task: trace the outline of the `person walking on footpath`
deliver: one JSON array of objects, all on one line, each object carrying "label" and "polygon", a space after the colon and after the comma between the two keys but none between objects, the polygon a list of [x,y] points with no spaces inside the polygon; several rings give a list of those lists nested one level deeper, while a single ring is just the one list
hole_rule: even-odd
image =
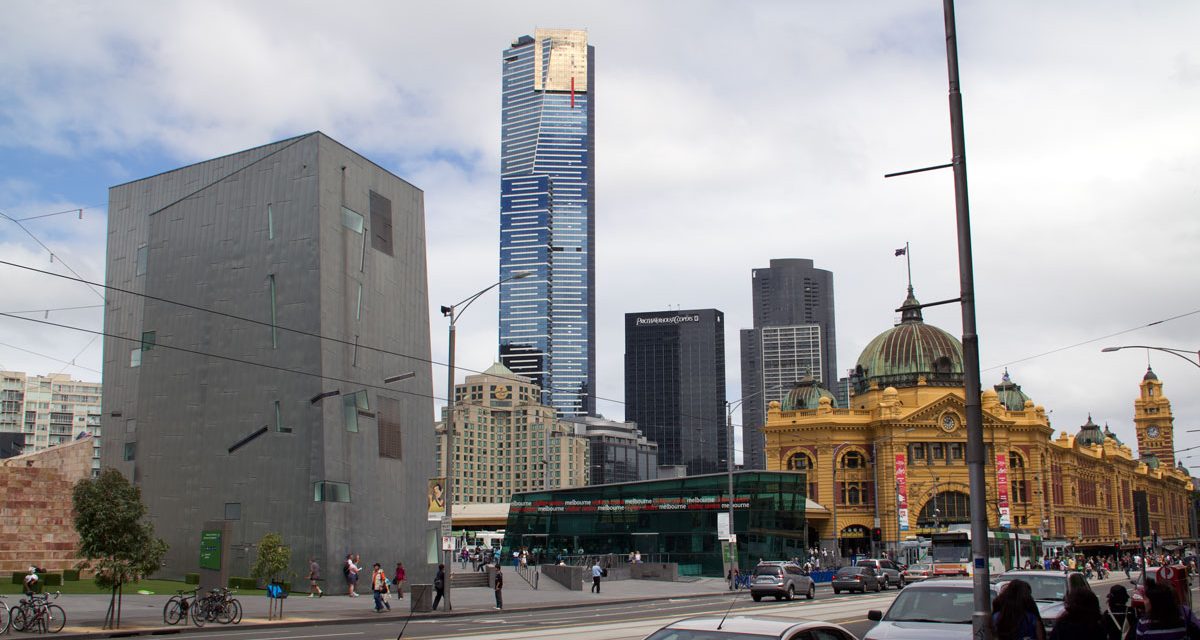
[{"label": "person walking on footpath", "polygon": [[437,573],[433,585],[435,592],[432,608],[435,612],[444,595],[445,583],[445,564],[439,564]]},{"label": "person walking on footpath", "polygon": [[496,568],[494,589],[495,599],[495,610],[503,610],[502,594],[503,584],[503,576],[500,564],[496,564]]},{"label": "person walking on footpath", "polygon": [[314,557],[310,557],[308,578],[310,582],[310,592],[308,596],[310,598],[323,596],[323,592],[320,588],[318,582],[320,580],[319,565]]},{"label": "person walking on footpath", "polygon": [[348,597],[358,597],[356,590],[360,568],[356,561],[356,556],[353,554],[348,554],[346,560],[346,565],[344,569],[348,586]]},{"label": "person walking on footpath", "polygon": [[397,562],[393,579],[393,583],[395,586],[398,600],[404,598],[403,585],[406,579],[406,573],[402,562]]},{"label": "person walking on footpath", "polygon": [[390,604],[386,601],[385,597],[388,592],[388,581],[379,563],[374,563],[371,578],[371,585],[374,598],[375,610],[378,614],[385,610],[390,611]]},{"label": "person walking on footpath", "polygon": [[593,583],[590,592],[598,594],[600,593],[600,586],[601,576],[603,571],[600,566],[599,560],[597,557],[592,567],[592,577]]}]

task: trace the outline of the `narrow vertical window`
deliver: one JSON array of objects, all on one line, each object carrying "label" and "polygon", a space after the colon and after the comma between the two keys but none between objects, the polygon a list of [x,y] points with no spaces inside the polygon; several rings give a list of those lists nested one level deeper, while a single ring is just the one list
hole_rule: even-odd
[{"label": "narrow vertical window", "polygon": [[141,351],[151,351],[156,344],[156,331],[147,331],[142,333],[141,344]]},{"label": "narrow vertical window", "polygon": [[273,404],[275,420],[275,431],[283,433],[288,433],[292,432],[292,427],[284,427],[282,419],[281,403],[279,400],[275,400]]},{"label": "narrow vertical window", "polygon": [[363,288],[361,283],[359,283],[357,292],[356,313],[356,320],[361,320],[361,310],[362,296]]},{"label": "narrow vertical window", "polygon": [[356,333],[354,343],[353,357],[352,366],[357,367],[358,363],[357,361],[358,351],[358,345],[359,337]]},{"label": "narrow vertical window", "polygon": [[273,350],[277,348],[277,328],[276,324],[277,320],[276,305],[276,283],[275,274],[269,275],[270,293],[271,334]]},{"label": "narrow vertical window", "polygon": [[267,211],[268,237],[269,240],[273,240],[274,238],[273,211],[272,204],[268,202]]},{"label": "narrow vertical window", "polygon": [[139,276],[147,274],[148,252],[148,246],[144,244],[139,246],[136,252],[136,268],[135,275]]}]

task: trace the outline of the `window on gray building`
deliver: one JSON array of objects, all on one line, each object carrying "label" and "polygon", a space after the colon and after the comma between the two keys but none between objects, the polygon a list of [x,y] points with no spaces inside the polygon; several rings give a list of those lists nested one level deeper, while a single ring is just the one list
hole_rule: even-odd
[{"label": "window on gray building", "polygon": [[146,331],[142,333],[141,342],[141,349],[144,351],[152,350],[156,344],[156,331]]},{"label": "window on gray building", "polygon": [[270,301],[271,335],[273,349],[277,348],[277,318],[276,295],[276,278],[274,274],[269,274]]},{"label": "window on gray building", "polygon": [[136,252],[136,271],[135,275],[139,276],[147,274],[148,252],[148,246],[144,244],[139,246]]},{"label": "window on gray building", "polygon": [[136,454],[136,442],[127,442],[124,446],[124,452],[123,459],[126,461],[131,461],[135,460]]},{"label": "window on gray building", "polygon": [[357,233],[363,233],[364,227],[364,219],[362,215],[344,206],[342,208],[342,225]]},{"label": "window on gray building", "polygon": [[344,417],[346,430],[352,432],[359,432],[359,412],[369,412],[369,406],[366,390],[361,390],[356,392],[348,394],[342,396]]},{"label": "window on gray building", "polygon": [[139,347],[131,350],[130,357],[130,368],[140,367],[142,356],[142,349]]},{"label": "window on gray building", "polygon": [[283,433],[291,433],[293,428],[284,426],[282,418],[281,404],[279,400],[275,400],[273,403],[275,422],[275,431]]},{"label": "window on gray building", "polygon": [[272,204],[268,202],[267,209],[267,215],[268,237],[269,241],[274,239],[274,234],[273,213]]},{"label": "window on gray building", "polygon": [[393,239],[392,204],[389,199],[377,193],[369,191],[371,226],[371,246],[375,249],[390,256],[393,256]]},{"label": "window on gray building", "polygon": [[377,396],[378,408],[378,444],[380,457],[395,459],[402,459],[402,436],[400,416],[401,404],[395,399],[382,396]]},{"label": "window on gray building", "polygon": [[350,488],[348,483],[325,481],[319,481],[314,483],[314,502],[350,502]]},{"label": "window on gray building", "polygon": [[241,503],[225,503],[224,508],[224,520],[241,520]]}]

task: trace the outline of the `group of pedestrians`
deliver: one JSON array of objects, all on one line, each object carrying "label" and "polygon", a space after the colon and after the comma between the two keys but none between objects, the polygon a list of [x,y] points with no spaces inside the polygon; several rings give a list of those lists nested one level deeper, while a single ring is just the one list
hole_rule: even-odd
[{"label": "group of pedestrians", "polygon": [[[397,562],[393,576],[388,577],[379,563],[372,564],[369,582],[374,599],[375,612],[390,611],[389,597],[394,590],[397,599],[404,599],[403,586],[406,580],[406,572],[402,562]],[[361,556],[357,554],[347,554],[342,567],[343,573],[347,586],[347,597],[357,597],[361,594],[357,592],[360,575],[363,570]],[[323,580],[317,559],[310,556],[308,579],[310,583],[309,597],[323,597],[324,593],[319,584]]]},{"label": "group of pedestrians", "polygon": [[1102,610],[1098,598],[1080,573],[1072,573],[1064,600],[1064,611],[1054,622],[1048,637],[1029,583],[1019,579],[1009,582],[993,602],[993,629],[996,640],[1192,640],[1200,637],[1200,620],[1192,610],[1180,602],[1174,589],[1154,580],[1145,585],[1145,608],[1140,616],[1131,608],[1128,590],[1121,584],[1113,585],[1106,596],[1106,607]]},{"label": "group of pedestrians", "polygon": [[[433,583],[434,593],[434,598],[432,604],[432,610],[436,611],[445,596],[446,578],[445,565],[440,563]],[[503,584],[503,576],[501,564],[497,561],[494,567],[495,571],[493,587],[495,600],[494,610],[503,610],[503,600],[502,596]]]}]

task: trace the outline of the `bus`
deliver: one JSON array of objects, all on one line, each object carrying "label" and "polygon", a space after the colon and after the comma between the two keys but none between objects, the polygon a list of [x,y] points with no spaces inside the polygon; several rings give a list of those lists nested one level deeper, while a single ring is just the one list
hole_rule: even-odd
[{"label": "bus", "polygon": [[[1040,568],[1044,552],[1041,536],[1029,533],[988,530],[988,562],[989,572],[998,574],[1008,570],[1030,567]],[[946,575],[969,576],[973,575],[971,543],[971,533],[968,526],[947,531],[935,533],[930,536],[930,555],[934,575]]]},{"label": "bus", "polygon": [[915,564],[927,564],[931,563],[930,556],[931,541],[927,538],[912,539],[900,541],[897,546],[897,561],[904,566]]}]

